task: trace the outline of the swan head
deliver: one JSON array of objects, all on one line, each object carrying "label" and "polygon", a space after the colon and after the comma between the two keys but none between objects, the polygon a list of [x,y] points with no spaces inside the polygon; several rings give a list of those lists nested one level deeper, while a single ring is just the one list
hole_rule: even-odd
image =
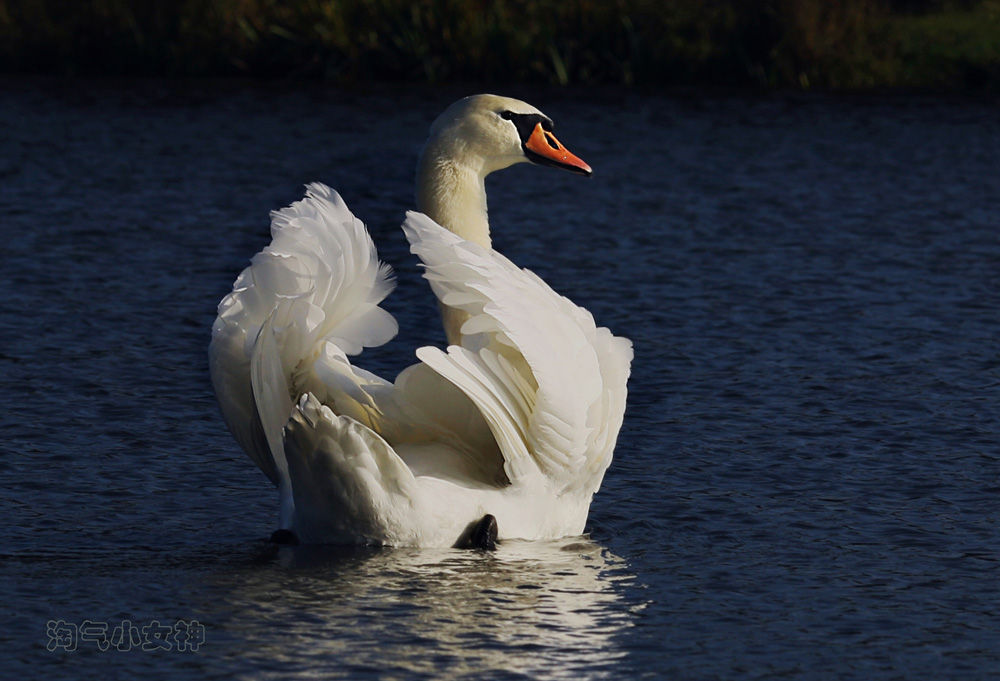
[{"label": "swan head", "polygon": [[554,137],[552,120],[534,107],[520,100],[486,94],[467,97],[456,102],[438,117],[432,125],[424,154],[476,169],[481,177],[520,162],[529,162],[563,169],[587,176],[592,174],[590,166],[569,151]]}]

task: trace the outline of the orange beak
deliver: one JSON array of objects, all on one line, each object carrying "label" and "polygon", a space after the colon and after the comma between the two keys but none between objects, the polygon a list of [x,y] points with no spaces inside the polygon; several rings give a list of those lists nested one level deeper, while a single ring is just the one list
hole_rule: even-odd
[{"label": "orange beak", "polygon": [[539,164],[561,168],[587,176],[592,174],[591,167],[564,147],[554,136],[551,132],[543,129],[542,124],[538,122],[524,145],[529,160]]}]

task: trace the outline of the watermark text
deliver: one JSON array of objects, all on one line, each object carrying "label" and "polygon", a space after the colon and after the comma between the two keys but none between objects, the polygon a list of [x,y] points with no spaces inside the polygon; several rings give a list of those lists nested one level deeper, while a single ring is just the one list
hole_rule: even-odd
[{"label": "watermark text", "polygon": [[126,652],[130,650],[196,652],[205,644],[205,627],[197,621],[178,620],[172,623],[153,620],[147,624],[135,623],[126,619],[119,623],[85,620],[81,623],[50,619],[45,626],[48,637],[47,650],[52,651],[60,650],[75,651],[81,646],[95,645],[100,651],[113,651]]}]

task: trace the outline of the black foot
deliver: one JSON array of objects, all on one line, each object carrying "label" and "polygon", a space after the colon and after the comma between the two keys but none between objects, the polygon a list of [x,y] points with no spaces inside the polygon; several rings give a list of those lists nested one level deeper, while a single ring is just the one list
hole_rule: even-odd
[{"label": "black foot", "polygon": [[294,532],[286,529],[279,529],[272,533],[270,537],[270,541],[277,544],[295,546],[299,544],[299,541]]},{"label": "black foot", "polygon": [[470,539],[471,547],[477,549],[491,551],[496,549],[496,545],[498,533],[498,527],[496,519],[493,515],[487,514],[476,524],[471,533]]}]

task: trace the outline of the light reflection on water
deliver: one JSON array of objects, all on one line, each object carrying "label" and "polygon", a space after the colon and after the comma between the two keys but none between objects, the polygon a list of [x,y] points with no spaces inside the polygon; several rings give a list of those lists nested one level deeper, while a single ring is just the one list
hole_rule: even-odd
[{"label": "light reflection on water", "polygon": [[388,671],[437,678],[505,674],[528,678],[615,677],[615,666],[627,654],[620,646],[619,634],[632,625],[633,609],[623,606],[622,588],[633,579],[621,560],[593,541],[583,537],[549,542],[506,542],[494,553],[455,550],[383,549],[351,549],[328,547],[270,548],[257,558],[260,562],[240,580],[224,573],[209,589],[219,589],[218,604],[203,615],[241,659],[240,665],[272,667],[285,678],[310,677],[318,673]]}]

